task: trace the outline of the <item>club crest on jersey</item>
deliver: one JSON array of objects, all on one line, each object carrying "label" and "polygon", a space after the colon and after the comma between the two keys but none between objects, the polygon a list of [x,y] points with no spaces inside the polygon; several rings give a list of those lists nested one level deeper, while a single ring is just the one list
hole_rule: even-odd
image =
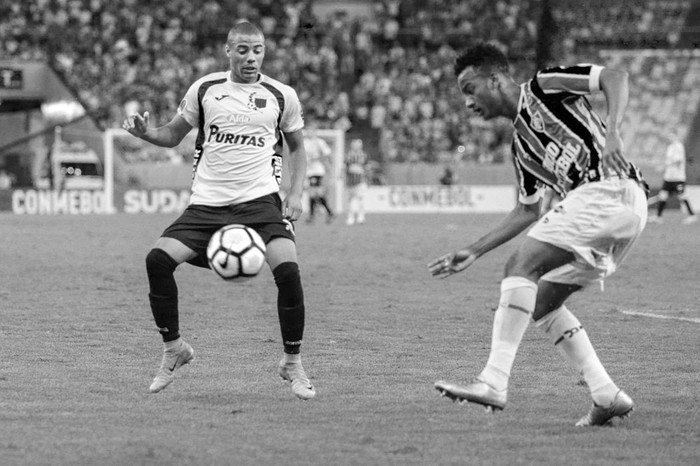
[{"label": "club crest on jersey", "polygon": [[259,111],[263,108],[265,108],[268,100],[264,97],[259,96],[255,91],[249,95],[247,107],[254,111]]},{"label": "club crest on jersey", "polygon": [[531,122],[531,126],[535,131],[542,132],[544,131],[544,121],[540,113],[539,112],[535,112],[532,117]]}]

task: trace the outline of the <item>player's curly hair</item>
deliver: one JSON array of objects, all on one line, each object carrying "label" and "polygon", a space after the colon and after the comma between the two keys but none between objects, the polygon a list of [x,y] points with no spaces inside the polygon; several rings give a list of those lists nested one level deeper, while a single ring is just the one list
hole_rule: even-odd
[{"label": "player's curly hair", "polygon": [[458,76],[467,67],[495,69],[499,71],[507,73],[509,70],[509,63],[507,57],[499,48],[494,45],[483,42],[479,42],[468,49],[456,59],[454,66],[455,75]]}]

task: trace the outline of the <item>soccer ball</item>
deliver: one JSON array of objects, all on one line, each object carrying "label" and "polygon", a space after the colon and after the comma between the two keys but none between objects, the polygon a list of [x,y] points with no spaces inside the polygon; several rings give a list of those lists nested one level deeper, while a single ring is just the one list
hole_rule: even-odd
[{"label": "soccer ball", "polygon": [[233,224],[223,227],[214,233],[209,242],[207,249],[207,256],[210,267],[217,275],[226,280],[231,280],[254,277],[259,273],[265,262],[266,246],[259,234],[253,229],[243,225]]}]

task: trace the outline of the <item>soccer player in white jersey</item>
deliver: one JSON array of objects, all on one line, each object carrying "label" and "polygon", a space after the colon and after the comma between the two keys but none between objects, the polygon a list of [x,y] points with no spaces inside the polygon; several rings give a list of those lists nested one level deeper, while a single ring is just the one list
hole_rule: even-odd
[{"label": "soccer player in white jersey", "polygon": [[325,209],[327,217],[326,218],[327,223],[331,223],[334,218],[334,213],[331,207],[328,205],[326,176],[330,165],[330,158],[332,154],[332,150],[326,141],[320,137],[317,131],[318,127],[316,122],[312,120],[305,125],[307,130],[304,142],[308,162],[307,171],[309,204],[309,215],[306,222],[310,224],[314,221],[317,205],[321,206]]},{"label": "soccer player in white jersey", "polygon": [[[466,247],[449,253],[431,262],[428,267],[434,276],[446,277],[464,270],[485,253],[507,242],[534,223],[518,250],[507,261],[499,303],[494,319],[490,355],[482,372],[469,383],[462,385],[441,381],[435,382],[436,389],[452,399],[480,404],[492,410],[501,410],[506,406],[509,376],[518,347],[531,319],[584,377],[593,398],[593,408],[575,424],[585,426],[606,424],[614,418],[627,416],[633,409],[633,400],[617,387],[599,360],[582,325],[564,303],[571,294],[594,282],[600,282],[614,272],[644,228],[647,219],[646,186],[639,170],[624,156],[620,128],[628,98],[628,78],[626,72],[590,65],[544,69],[522,85],[513,81],[506,56],[497,47],[483,43],[474,46],[458,58],[455,65],[459,88],[465,97],[468,108],[485,119],[504,117],[511,119],[514,125],[513,156],[519,187],[519,199],[515,208],[490,232]],[[602,90],[607,102],[608,114],[605,122],[594,112],[584,95]],[[547,185],[564,199],[540,218],[540,196]]]},{"label": "soccer player in white jersey", "polygon": [[684,225],[696,222],[697,218],[685,193],[686,177],[686,157],[684,145],[676,129],[671,135],[666,151],[663,169],[663,183],[659,192],[654,198],[649,200],[650,204],[657,203],[656,215],[649,218],[649,223],[662,223],[662,216],[668,199],[671,194],[675,194],[680,202],[685,204],[687,215],[683,221]]},{"label": "soccer player in white jersey", "polygon": [[[149,299],[154,319],[164,342],[164,352],[160,368],[150,387],[151,392],[159,392],[172,382],[174,371],[194,358],[194,350],[180,336],[177,286],[174,277],[175,267],[184,262],[207,268],[206,248],[211,235],[223,226],[234,223],[252,226],[267,244],[267,261],[278,289],[277,307],[284,349],[278,372],[282,378],[290,381],[293,394],[302,399],[314,398],[315,390],[301,365],[300,348],[304,329],[305,307],[292,223],[303,213],[301,200],[306,168],[306,157],[304,149],[302,108],[295,90],[259,72],[265,53],[264,35],[257,27],[247,22],[240,22],[229,31],[224,49],[230,65],[230,70],[206,75],[192,84],[171,121],[162,127],[149,127],[149,113],[130,115],[122,126],[133,135],[158,146],[175,147],[194,127],[198,131],[195,144],[194,169],[190,203],[182,215],[164,231],[145,259],[150,287]],[[291,187],[283,201],[279,194],[281,161],[276,148],[283,143],[289,144]]]}]

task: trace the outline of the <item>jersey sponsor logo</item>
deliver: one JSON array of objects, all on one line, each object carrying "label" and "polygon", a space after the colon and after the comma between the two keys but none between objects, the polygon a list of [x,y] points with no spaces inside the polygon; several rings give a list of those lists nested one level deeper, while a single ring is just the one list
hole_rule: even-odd
[{"label": "jersey sponsor logo", "polygon": [[231,123],[248,123],[252,120],[249,116],[240,114],[231,114],[226,117],[227,121]]},{"label": "jersey sponsor logo", "polygon": [[535,112],[532,116],[531,122],[531,126],[535,131],[539,132],[543,132],[545,127],[543,118],[540,112]]},{"label": "jersey sponsor logo", "polygon": [[264,147],[265,142],[265,138],[242,134],[237,134],[221,132],[219,127],[215,125],[210,125],[210,131],[207,142],[211,142],[213,141],[217,143],[241,145],[247,145],[259,147]]},{"label": "jersey sponsor logo", "polygon": [[264,96],[261,96],[254,92],[249,95],[248,99],[248,103],[247,105],[251,110],[256,111],[261,111],[261,109],[266,108],[267,100]]}]

